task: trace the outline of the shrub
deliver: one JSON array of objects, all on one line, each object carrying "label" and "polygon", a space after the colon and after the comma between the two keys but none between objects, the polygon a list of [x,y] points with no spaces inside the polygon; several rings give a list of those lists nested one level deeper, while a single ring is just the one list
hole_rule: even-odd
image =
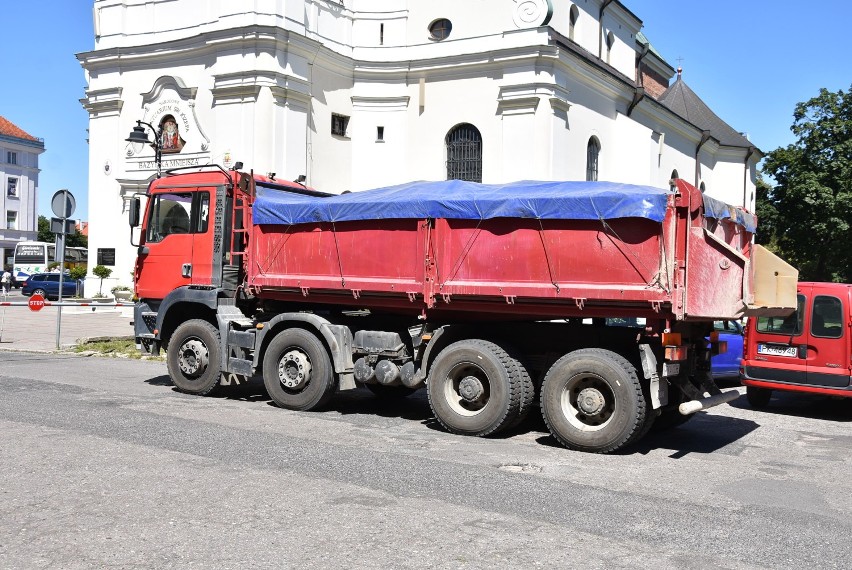
[{"label": "shrub", "polygon": [[112,274],[113,270],[109,268],[102,265],[98,265],[92,269],[93,276],[94,275],[100,279],[98,297],[103,297],[102,290],[103,280],[108,277]]}]

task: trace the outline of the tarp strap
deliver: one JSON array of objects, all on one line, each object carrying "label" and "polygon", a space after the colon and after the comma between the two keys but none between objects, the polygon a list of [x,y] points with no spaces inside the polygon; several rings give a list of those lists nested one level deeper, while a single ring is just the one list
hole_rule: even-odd
[{"label": "tarp strap", "polygon": [[344,287],[346,286],[346,282],[342,265],[342,261],[336,228],[334,222],[332,222],[332,231],[334,239],[336,250],[339,269],[340,274],[341,278],[341,286]]},{"label": "tarp strap", "polygon": [[476,239],[481,234],[481,225],[483,220],[480,218],[471,236],[459,255],[459,257],[454,265],[452,270],[439,286],[439,290],[443,288],[446,283],[454,278],[456,274],[460,269],[461,265],[471,249]]},{"label": "tarp strap", "polygon": [[537,218],[540,228],[539,234],[543,247],[544,251],[551,282],[555,287],[557,293],[561,292],[560,291],[560,287],[558,283],[555,278],[551,262],[550,257],[545,238],[543,226],[541,219]]}]

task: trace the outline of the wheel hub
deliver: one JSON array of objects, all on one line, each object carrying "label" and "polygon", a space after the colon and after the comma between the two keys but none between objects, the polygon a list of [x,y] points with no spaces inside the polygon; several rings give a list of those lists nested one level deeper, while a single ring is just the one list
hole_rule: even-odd
[{"label": "wheel hub", "polygon": [[595,388],[587,387],[580,391],[577,397],[577,407],[583,414],[591,416],[601,413],[604,408],[606,401],[602,393]]},{"label": "wheel hub", "polygon": [[279,375],[279,380],[283,386],[289,389],[296,389],[306,384],[309,378],[311,370],[311,366],[310,362],[305,354],[295,349],[284,354],[279,363],[278,371]]},{"label": "wheel hub", "polygon": [[181,346],[178,364],[181,371],[187,375],[201,375],[207,367],[209,358],[209,353],[207,348],[200,340],[189,340]]},{"label": "wheel hub", "polygon": [[459,384],[459,394],[466,402],[473,402],[481,398],[484,393],[484,389],[480,380],[473,376],[467,376],[461,380]]}]

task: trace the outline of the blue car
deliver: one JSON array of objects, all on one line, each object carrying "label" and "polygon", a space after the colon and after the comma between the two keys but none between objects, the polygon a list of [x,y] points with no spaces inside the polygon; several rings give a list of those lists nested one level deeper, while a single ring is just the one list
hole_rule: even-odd
[{"label": "blue car", "polygon": [[[58,299],[60,274],[58,273],[43,273],[31,275],[22,287],[22,294],[28,297],[34,294],[40,294],[46,299]],[[67,275],[64,275],[62,286],[62,297],[70,297],[76,295],[77,283]]]},{"label": "blue car", "polygon": [[733,321],[714,321],[714,331],[719,332],[719,341],[727,341],[727,352],[711,357],[711,371],[714,378],[730,378],[738,376],[741,361],[743,354],[743,327],[739,322]]}]

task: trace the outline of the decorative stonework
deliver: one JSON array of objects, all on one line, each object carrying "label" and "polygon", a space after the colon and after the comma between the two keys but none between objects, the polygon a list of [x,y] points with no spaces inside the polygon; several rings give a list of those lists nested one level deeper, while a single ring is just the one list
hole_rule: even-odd
[{"label": "decorative stonework", "polygon": [[527,28],[532,28],[547,25],[551,20],[553,13],[553,8],[551,0],[512,0],[516,5],[513,15],[513,19],[516,26],[520,29]]}]

